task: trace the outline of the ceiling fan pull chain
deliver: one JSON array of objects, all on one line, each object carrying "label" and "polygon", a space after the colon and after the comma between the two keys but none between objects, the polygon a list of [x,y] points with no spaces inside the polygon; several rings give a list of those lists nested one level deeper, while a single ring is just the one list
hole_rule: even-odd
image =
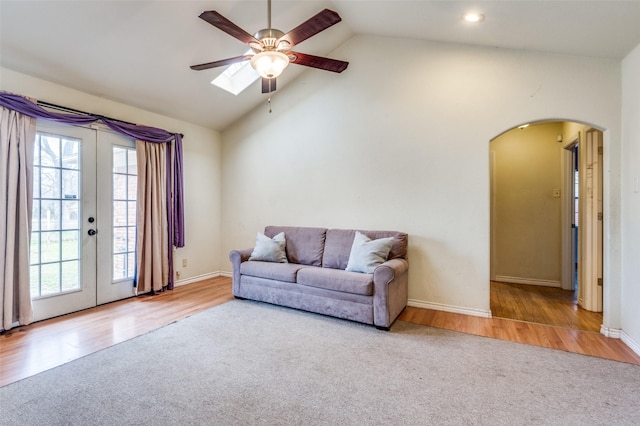
[{"label": "ceiling fan pull chain", "polygon": [[268,100],[269,113],[272,113],[271,104],[271,98],[269,95]]}]

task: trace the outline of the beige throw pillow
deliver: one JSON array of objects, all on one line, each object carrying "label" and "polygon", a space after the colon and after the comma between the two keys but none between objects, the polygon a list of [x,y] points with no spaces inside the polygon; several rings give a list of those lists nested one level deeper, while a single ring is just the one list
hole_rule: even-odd
[{"label": "beige throw pillow", "polygon": [[260,261],[284,263],[288,263],[286,252],[286,241],[284,232],[282,232],[270,238],[261,233],[257,234],[255,246],[250,256],[249,260]]},{"label": "beige throw pillow", "polygon": [[375,268],[386,261],[393,244],[393,237],[384,238],[372,240],[360,232],[356,231],[348,262],[346,271],[370,273],[374,272]]}]

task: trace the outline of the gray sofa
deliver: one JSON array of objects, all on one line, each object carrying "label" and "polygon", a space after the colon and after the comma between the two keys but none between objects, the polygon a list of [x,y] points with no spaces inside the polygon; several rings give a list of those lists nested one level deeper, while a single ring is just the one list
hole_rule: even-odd
[{"label": "gray sofa", "polygon": [[350,272],[346,270],[356,230],[297,227],[267,226],[263,235],[272,238],[283,231],[285,235],[287,263],[280,263],[249,260],[253,249],[234,250],[229,253],[233,268],[233,293],[235,297],[260,301],[374,325],[380,329],[388,330],[392,323],[408,304],[408,268],[407,255],[408,237],[406,233],[386,231],[358,231],[373,240],[393,236],[393,242],[387,260],[370,273]]}]

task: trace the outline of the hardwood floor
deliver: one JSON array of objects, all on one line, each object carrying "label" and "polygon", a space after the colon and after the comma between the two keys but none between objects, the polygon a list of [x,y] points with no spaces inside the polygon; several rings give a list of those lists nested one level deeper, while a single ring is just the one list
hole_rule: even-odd
[{"label": "hardwood floor", "polygon": [[[151,296],[140,296],[10,330],[0,335],[0,387],[127,340],[232,299],[231,278],[219,277],[177,288],[173,291]],[[640,357],[619,340],[605,337],[597,333],[499,318],[483,318],[439,311],[408,307],[400,316],[400,320],[472,334],[568,351],[640,365]]]},{"label": "hardwood floor", "polygon": [[602,313],[591,312],[583,309],[577,305],[574,292],[557,288],[531,285],[512,284],[499,282],[491,282],[490,301],[490,306],[493,317],[511,319],[587,331],[599,332],[603,319]]},{"label": "hardwood floor", "polygon": [[544,347],[640,365],[640,356],[636,354],[620,340],[606,337],[600,333],[590,332],[527,322],[500,318],[484,318],[446,312],[411,307],[407,307],[398,319],[404,321],[476,335]]},{"label": "hardwood floor", "polygon": [[490,305],[493,318],[482,318],[439,311],[428,310],[409,307],[400,315],[401,320],[493,338],[540,346],[640,365],[640,356],[634,352],[620,340],[606,337],[599,333],[602,322],[602,313],[596,313],[584,310],[576,305],[573,292],[547,287],[491,282]]}]

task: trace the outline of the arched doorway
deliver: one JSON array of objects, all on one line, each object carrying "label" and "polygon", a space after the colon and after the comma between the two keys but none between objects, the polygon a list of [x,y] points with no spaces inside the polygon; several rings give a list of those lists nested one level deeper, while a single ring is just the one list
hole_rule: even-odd
[{"label": "arched doorway", "polygon": [[495,316],[599,332],[602,322],[602,260],[603,256],[602,233],[602,131],[581,123],[565,121],[545,121],[517,126],[490,141],[491,163],[491,312]]}]

